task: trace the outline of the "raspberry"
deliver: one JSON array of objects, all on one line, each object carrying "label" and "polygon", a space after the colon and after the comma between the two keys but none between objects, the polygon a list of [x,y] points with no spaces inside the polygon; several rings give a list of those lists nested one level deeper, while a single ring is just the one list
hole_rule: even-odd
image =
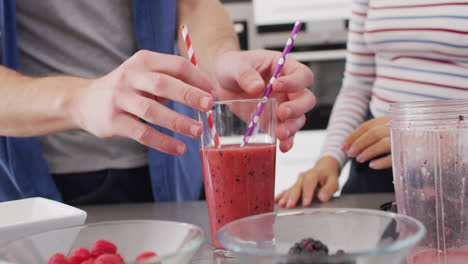
[{"label": "raspberry", "polygon": [[111,254],[105,253],[101,255],[94,261],[94,264],[123,264],[124,262],[121,256],[117,254]]},{"label": "raspberry", "polygon": [[107,241],[108,240],[100,239],[102,240],[98,240],[92,245],[91,252],[91,256],[96,257],[106,253],[111,254],[116,254],[117,250],[117,249],[116,245],[111,242]]},{"label": "raspberry", "polygon": [[90,258],[80,263],[81,264],[95,264],[95,259],[94,258]]},{"label": "raspberry", "polygon": [[88,249],[86,248],[80,247],[82,248],[77,248],[71,251],[71,252],[68,257],[68,262],[71,264],[80,264],[86,260],[88,260],[91,256]]},{"label": "raspberry", "polygon": [[115,254],[119,259],[121,263],[124,263],[125,262],[121,255],[117,253]]},{"label": "raspberry", "polygon": [[68,260],[67,259],[64,254],[58,253],[56,253],[51,257],[47,263],[50,264],[69,264]]},{"label": "raspberry", "polygon": [[328,256],[328,247],[320,241],[319,240],[315,240],[311,238],[305,238],[291,247],[288,253],[293,255],[298,254],[305,255],[324,256]]},{"label": "raspberry", "polygon": [[[135,260],[135,262],[137,262],[145,260],[153,257],[157,257],[158,256],[155,252],[149,251],[145,252],[144,252],[140,254],[139,254]],[[159,261],[158,263],[154,263],[156,264],[160,263]]]}]

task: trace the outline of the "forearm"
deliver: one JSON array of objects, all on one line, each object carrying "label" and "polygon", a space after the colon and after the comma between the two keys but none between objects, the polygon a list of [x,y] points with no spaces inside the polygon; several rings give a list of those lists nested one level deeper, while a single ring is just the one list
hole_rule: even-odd
[{"label": "forearm", "polygon": [[364,122],[366,118],[372,91],[376,71],[373,51],[367,45],[359,43],[365,43],[365,39],[363,34],[366,17],[358,14],[367,14],[368,6],[353,3],[350,21],[350,28],[348,34],[347,55],[345,67],[345,76],[339,93],[333,107],[327,129],[327,135],[321,151],[320,157],[331,156],[340,161],[342,167],[348,159],[347,153],[341,150],[341,145],[344,139]]},{"label": "forearm", "polygon": [[0,135],[5,136],[13,136],[17,137],[36,136],[52,133],[60,131],[78,128],[72,119],[72,114],[73,97],[76,91],[81,86],[86,85],[88,81],[82,78],[67,76],[58,76],[37,78],[26,76],[4,67],[0,66],[0,106]]},{"label": "forearm", "polygon": [[[219,0],[180,0],[178,3],[178,25],[187,24],[190,36],[199,66],[205,71],[212,72],[215,65],[216,57],[227,51],[235,50],[239,50],[239,44],[238,39],[233,27],[232,21]],[[187,56],[185,44],[179,32],[178,37],[178,46],[180,54]]]}]

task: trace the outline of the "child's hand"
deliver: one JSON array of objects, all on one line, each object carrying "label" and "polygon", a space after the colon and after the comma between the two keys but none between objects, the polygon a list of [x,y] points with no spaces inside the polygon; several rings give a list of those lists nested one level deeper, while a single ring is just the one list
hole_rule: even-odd
[{"label": "child's hand", "polygon": [[307,171],[300,174],[295,184],[291,187],[280,194],[275,198],[275,202],[281,207],[291,208],[295,207],[298,202],[300,197],[302,197],[302,203],[303,207],[308,207],[311,203],[317,187],[319,187],[317,194],[319,201],[324,202],[328,201],[332,197],[333,193],[339,189],[338,178],[341,169],[339,162],[333,157],[326,156],[322,158],[316,163],[315,167],[310,169]]}]

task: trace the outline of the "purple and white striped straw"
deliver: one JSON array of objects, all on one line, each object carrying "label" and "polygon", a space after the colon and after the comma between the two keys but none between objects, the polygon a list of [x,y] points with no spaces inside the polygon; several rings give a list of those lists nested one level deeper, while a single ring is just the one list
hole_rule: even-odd
[{"label": "purple and white striped straw", "polygon": [[249,127],[245,135],[241,144],[241,148],[247,145],[250,137],[256,126],[264,107],[264,106],[272,91],[272,86],[275,80],[276,80],[282,69],[286,59],[286,55],[290,52],[296,37],[302,25],[301,23],[297,21],[291,33],[283,50],[282,55],[278,62],[277,66],[268,84],[265,92],[262,99],[263,99],[258,105],[256,110],[249,125]]}]

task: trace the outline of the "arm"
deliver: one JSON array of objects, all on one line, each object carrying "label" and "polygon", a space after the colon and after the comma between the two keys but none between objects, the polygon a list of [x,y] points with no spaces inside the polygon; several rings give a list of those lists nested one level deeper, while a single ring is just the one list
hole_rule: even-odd
[{"label": "arm", "polygon": [[148,146],[170,154],[181,155],[185,153],[185,145],[180,141],[160,132],[139,120],[139,118],[193,138],[200,137],[203,128],[199,122],[178,113],[162,105],[167,100],[176,101],[202,111],[208,111],[213,106],[213,98],[209,93],[213,88],[209,80],[186,60],[178,56],[163,54],[147,51],[139,51],[113,71],[97,79],[88,80],[71,76],[55,76],[38,78],[28,77],[0,66],[0,135],[15,136],[35,136],[70,129],[81,128],[101,138],[120,136],[128,137]]},{"label": "arm", "polygon": [[2,81],[0,85],[1,102],[0,105],[0,135],[13,136],[36,136],[65,130],[79,128],[69,117],[72,100],[77,90],[89,84],[89,80],[81,78],[68,76],[58,76],[42,78],[35,78],[26,76],[4,67],[0,65],[0,78]]},{"label": "arm", "polygon": [[348,159],[347,154],[341,149],[343,140],[364,122],[368,111],[372,88],[375,77],[374,54],[365,44],[364,33],[365,29],[364,24],[366,20],[368,6],[361,5],[354,3],[352,5],[349,31],[348,36],[347,53],[345,69],[345,76],[343,80],[342,87],[338,95],[332,111],[327,129],[327,136],[321,152],[320,157],[330,156],[338,160],[341,168]]},{"label": "arm", "polygon": [[366,117],[375,73],[374,60],[374,53],[365,45],[364,34],[364,25],[367,14],[368,5],[353,3],[351,11],[350,27],[348,37],[345,77],[344,76],[342,87],[335,102],[327,130],[327,135],[318,160],[314,167],[300,174],[296,182],[293,186],[279,194],[276,199],[280,207],[294,208],[299,201],[299,199],[302,195],[302,204],[305,208],[310,205],[316,193],[319,201],[324,202],[328,201],[338,189],[338,178],[342,167],[348,158],[347,154],[342,148],[342,144],[345,138],[351,133],[363,122]]},{"label": "arm", "polygon": [[[228,51],[239,51],[238,39],[233,27],[232,21],[219,0],[179,0],[177,8],[177,20],[179,25],[187,24],[190,36],[195,52],[198,64],[201,69],[214,74],[213,67],[218,56]],[[180,33],[177,36],[179,53],[187,58],[187,52],[184,41]]]}]

